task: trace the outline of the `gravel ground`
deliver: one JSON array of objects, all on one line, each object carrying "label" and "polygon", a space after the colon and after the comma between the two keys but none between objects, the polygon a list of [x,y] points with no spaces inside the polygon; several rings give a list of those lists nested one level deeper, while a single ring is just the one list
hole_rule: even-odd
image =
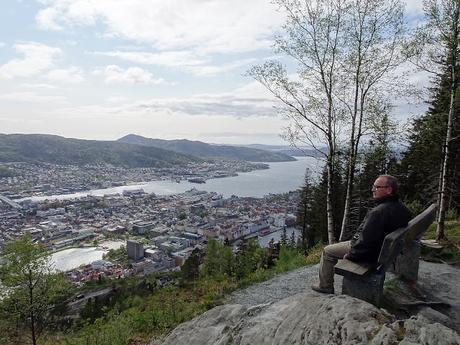
[{"label": "gravel ground", "polygon": [[[293,271],[275,276],[271,279],[234,292],[227,297],[224,303],[231,304],[241,304],[246,306],[250,306],[274,302],[295,294],[303,292],[314,294],[319,294],[311,290],[310,286],[318,281],[318,271],[319,265],[312,265],[314,266],[303,267]],[[457,287],[460,280],[460,271],[459,267],[442,264],[438,264],[420,261],[419,280],[420,286],[428,290],[438,299],[445,301],[451,305],[451,309],[456,318],[460,320],[460,288]],[[335,293],[340,295],[342,277],[335,274]],[[391,279],[395,276],[388,272],[386,279]]]},{"label": "gravel ground", "polygon": [[[245,289],[236,291],[229,295],[225,301],[226,304],[241,304],[247,306],[257,305],[274,302],[295,294],[303,292],[310,292],[313,294],[318,294],[310,289],[310,286],[318,281],[318,271],[319,265],[315,265],[300,268],[290,272],[278,275],[267,281],[253,285]],[[341,291],[341,277],[336,275],[335,278],[335,287],[336,293]]]}]

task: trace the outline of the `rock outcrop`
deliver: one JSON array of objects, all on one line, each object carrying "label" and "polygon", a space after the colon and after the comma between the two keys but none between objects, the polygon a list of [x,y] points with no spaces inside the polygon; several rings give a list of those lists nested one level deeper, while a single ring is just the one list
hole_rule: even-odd
[{"label": "rock outcrop", "polygon": [[420,344],[447,345],[460,344],[460,337],[455,331],[440,324],[431,322],[421,315],[398,322],[392,315],[365,302],[346,296],[320,297],[303,292],[272,304],[249,307],[234,304],[219,306],[190,321],[179,326],[163,340],[152,343],[156,345],[187,345],[236,344],[240,345],[269,344],[353,345],[360,344],[386,345],[395,344],[413,345]]},{"label": "rock outcrop", "polygon": [[[460,303],[457,285],[460,275],[460,269],[451,266],[422,263],[419,284],[420,291],[429,291],[443,300],[418,300],[410,297],[411,293],[398,283],[391,283],[388,289],[393,291],[393,295],[404,297],[401,305],[395,304],[392,313],[357,299],[343,295],[324,295],[313,292],[306,287],[317,274],[317,266],[302,269],[273,279],[237,293],[227,299],[229,303],[212,309],[190,321],[180,325],[163,339],[154,341],[151,345],[177,345],[236,344],[240,345],[275,344],[347,345],[362,344],[385,345],[395,344],[408,345],[422,344],[443,345],[460,345],[460,336],[458,332],[459,309]],[[281,299],[280,289],[289,295]],[[394,294],[398,289],[402,289],[402,293]],[[256,305],[250,303],[252,295]],[[296,275],[301,278],[296,281]]]}]

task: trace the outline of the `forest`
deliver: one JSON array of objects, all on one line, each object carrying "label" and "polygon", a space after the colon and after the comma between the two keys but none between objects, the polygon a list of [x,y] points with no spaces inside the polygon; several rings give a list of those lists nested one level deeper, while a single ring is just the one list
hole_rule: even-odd
[{"label": "forest", "polygon": [[[416,24],[405,17],[403,4],[398,1],[330,1],[308,2],[279,0],[275,1],[287,14],[288,19],[281,34],[275,40],[276,51],[292,58],[297,69],[296,75],[278,61],[272,60],[253,68],[247,73],[261,83],[278,101],[278,112],[290,122],[283,135],[293,145],[308,145],[316,148],[326,165],[319,181],[313,179],[307,170],[298,217],[299,225],[303,228],[306,249],[321,240],[326,243],[332,243],[349,238],[372,204],[369,200],[372,183],[378,175],[389,174],[397,177],[400,183],[400,195],[415,216],[432,203],[439,205],[436,223],[436,241],[449,239],[445,229],[446,219],[456,219],[459,209],[459,125],[458,121],[459,93],[459,21],[460,1],[424,1],[425,14]],[[408,113],[396,116],[394,112],[398,102],[406,102],[409,110],[416,103],[428,105],[427,112],[411,118]],[[428,81],[428,87],[421,87],[412,81],[422,76]]]}]

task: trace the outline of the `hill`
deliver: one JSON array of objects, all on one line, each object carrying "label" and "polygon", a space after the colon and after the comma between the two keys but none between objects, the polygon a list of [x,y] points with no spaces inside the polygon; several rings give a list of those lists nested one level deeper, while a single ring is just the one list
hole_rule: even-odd
[{"label": "hill", "polygon": [[102,141],[73,139],[52,135],[30,134],[0,134],[0,162],[42,162],[66,165],[70,164],[74,165],[97,164],[103,163],[117,166],[132,167],[165,167],[173,165],[182,165],[191,162],[198,162],[203,160],[198,158],[159,148],[143,146],[113,141]]},{"label": "hill", "polygon": [[[274,145],[252,144],[244,145],[244,147],[252,148],[257,149],[269,151],[296,157],[302,157],[306,156],[313,157],[324,157],[321,153],[311,147],[304,146],[298,147],[294,147],[283,145]],[[320,149],[321,152],[326,153],[328,148],[322,146]]]},{"label": "hill", "polygon": [[256,162],[275,162],[292,161],[296,159],[286,154],[281,153],[252,148],[226,145],[213,145],[198,141],[182,140],[167,140],[146,138],[135,134],[130,134],[117,140],[120,142],[165,149],[180,153],[203,158],[214,158],[236,160],[242,160]]}]

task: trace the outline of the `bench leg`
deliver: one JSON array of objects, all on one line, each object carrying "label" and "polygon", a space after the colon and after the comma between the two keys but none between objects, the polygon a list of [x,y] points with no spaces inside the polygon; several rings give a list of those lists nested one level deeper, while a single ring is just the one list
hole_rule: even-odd
[{"label": "bench leg", "polygon": [[382,300],[383,292],[383,286],[385,278],[385,273],[373,273],[362,277],[355,276],[351,277],[344,276],[342,286],[342,293],[351,296],[368,302],[376,306],[380,306]]},{"label": "bench leg", "polygon": [[398,256],[395,261],[395,267],[394,271],[400,279],[412,282],[416,282],[418,278],[419,262],[419,258],[421,254],[421,247],[420,242],[415,240],[411,244],[404,247],[403,253]]}]

